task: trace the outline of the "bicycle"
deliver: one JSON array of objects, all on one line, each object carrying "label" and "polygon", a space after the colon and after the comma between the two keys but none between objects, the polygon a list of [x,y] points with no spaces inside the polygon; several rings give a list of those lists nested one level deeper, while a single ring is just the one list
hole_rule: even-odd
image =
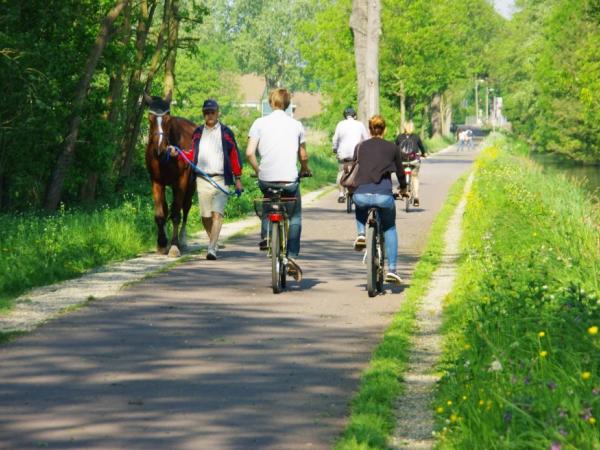
[{"label": "bicycle", "polygon": [[266,216],[268,220],[267,223],[267,255],[271,260],[272,289],[275,294],[281,293],[286,286],[286,277],[288,269],[288,250],[287,246],[289,227],[289,219],[294,213],[297,201],[297,197],[282,197],[283,192],[292,182],[278,186],[269,186],[264,193],[265,197],[258,199],[254,199],[254,206],[255,212],[261,220]]},{"label": "bicycle", "polygon": [[346,193],[346,211],[347,213],[351,213],[353,208],[353,204],[352,195],[348,190]]},{"label": "bicycle", "polygon": [[408,195],[405,199],[405,210],[407,213],[410,211],[410,207],[414,201],[414,193],[412,187],[412,175],[413,161],[409,161],[407,162],[403,162],[404,171],[406,182]]},{"label": "bicycle", "polygon": [[[366,245],[365,258],[367,266],[367,291],[369,297],[373,297],[382,292],[383,292],[385,256],[385,241],[380,219],[379,214],[379,209],[376,207],[371,207],[368,212],[366,226]],[[399,199],[398,194],[394,194],[394,199]]]}]

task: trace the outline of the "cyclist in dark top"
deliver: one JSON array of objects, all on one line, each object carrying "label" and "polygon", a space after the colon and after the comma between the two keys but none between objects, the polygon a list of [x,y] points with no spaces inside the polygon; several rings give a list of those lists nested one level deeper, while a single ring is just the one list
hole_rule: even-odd
[{"label": "cyclist in dark top", "polygon": [[404,162],[409,163],[412,170],[411,177],[412,190],[414,198],[413,203],[415,207],[420,207],[419,194],[419,172],[421,163],[420,161],[421,157],[425,158],[427,156],[425,148],[422,141],[418,135],[414,133],[414,125],[412,121],[409,121],[404,124],[402,133],[397,136],[395,142],[399,148]]},{"label": "cyclist in dark top", "polygon": [[387,282],[402,283],[396,267],[398,246],[398,241],[395,220],[396,216],[391,175],[395,171],[400,187],[400,195],[406,195],[406,183],[400,154],[396,145],[383,139],[386,127],[385,120],[381,116],[375,115],[369,121],[369,129],[372,137],[356,146],[354,159],[358,161],[358,171],[356,181],[357,187],[353,194],[353,199],[356,206],[356,222],[358,235],[354,243],[355,250],[360,251],[366,246],[365,227],[369,208],[378,207],[385,242],[385,248],[388,264],[388,271],[385,278]]}]

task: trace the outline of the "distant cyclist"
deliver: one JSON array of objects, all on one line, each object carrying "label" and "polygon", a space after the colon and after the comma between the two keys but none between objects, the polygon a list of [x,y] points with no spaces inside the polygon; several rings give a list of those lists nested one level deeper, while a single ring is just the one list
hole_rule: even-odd
[{"label": "distant cyclist", "polygon": [[346,107],[343,112],[344,119],[337,124],[333,138],[333,152],[336,153],[339,165],[339,169],[337,179],[337,183],[339,188],[338,203],[344,203],[346,194],[345,188],[339,184],[343,173],[345,164],[353,160],[355,147],[360,142],[369,138],[369,135],[363,123],[356,119],[356,111],[351,107]]},{"label": "distant cyclist", "polygon": [[359,251],[365,248],[366,243],[365,234],[365,229],[368,212],[371,207],[377,207],[379,211],[382,229],[384,233],[385,249],[388,265],[388,271],[385,278],[388,282],[403,283],[397,272],[397,262],[398,240],[395,221],[396,214],[391,175],[395,172],[399,183],[401,195],[406,195],[406,182],[400,154],[396,145],[383,139],[386,128],[385,120],[380,115],[375,115],[369,121],[369,128],[372,138],[364,141],[357,146],[354,157],[358,162],[357,187],[353,194],[353,198],[356,206],[356,215],[357,237],[354,243],[355,250]]},{"label": "distant cyclist", "polygon": [[[269,196],[269,187],[276,187],[283,188],[284,197],[293,197],[297,199],[290,221],[287,247],[288,251],[288,272],[296,281],[300,281],[302,277],[302,270],[295,260],[298,256],[300,249],[301,225],[301,198],[297,163],[300,162],[300,176],[310,176],[311,172],[308,166],[308,154],[306,150],[305,132],[302,124],[285,113],[291,101],[291,94],[286,89],[278,88],[269,93],[269,103],[273,111],[267,116],[256,119],[250,128],[246,154],[248,162],[257,174],[260,188],[265,196]],[[267,250],[267,221],[266,217],[262,220],[261,233],[261,240],[258,247],[262,250]],[[260,156],[260,166],[256,157],[257,149]]]},{"label": "distant cyclist", "polygon": [[420,159],[427,156],[425,148],[419,136],[414,133],[414,123],[411,121],[407,121],[403,127],[402,133],[398,135],[395,141],[396,144],[399,148],[404,162],[409,163],[412,170],[411,181],[414,200],[413,203],[417,208],[420,204],[419,197],[419,179]]}]

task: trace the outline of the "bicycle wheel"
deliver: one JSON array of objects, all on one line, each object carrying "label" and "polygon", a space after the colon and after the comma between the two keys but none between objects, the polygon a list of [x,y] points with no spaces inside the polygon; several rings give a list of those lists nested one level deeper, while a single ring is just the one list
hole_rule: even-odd
[{"label": "bicycle wheel", "polygon": [[352,205],[353,203],[352,198],[352,194],[350,194],[349,191],[346,195],[346,209],[347,213],[351,213],[352,211]]},{"label": "bicycle wheel", "polygon": [[377,226],[373,224],[368,224],[366,234],[366,244],[367,280],[367,290],[369,297],[374,297],[377,293],[378,289],[377,288],[378,263],[377,246]]},{"label": "bicycle wheel", "polygon": [[[285,252],[287,257],[287,250],[283,251],[280,251],[280,281],[282,290],[286,288],[286,276],[288,267],[284,262],[285,258],[283,257]],[[285,225],[281,227],[280,240],[280,249],[288,249],[286,244],[287,240],[287,234]]]},{"label": "bicycle wheel", "polygon": [[384,238],[382,233],[378,233],[377,240],[377,260],[377,275],[376,288],[379,293],[383,292],[384,276],[385,252],[385,247]]},{"label": "bicycle wheel", "polygon": [[412,201],[413,196],[412,191],[411,183],[412,181],[411,176],[407,175],[406,177],[407,187],[409,195],[408,197],[405,197],[405,211],[408,213],[410,210],[410,208]]},{"label": "bicycle wheel", "polygon": [[281,252],[280,239],[279,232],[280,232],[278,223],[271,223],[271,237],[270,241],[271,245],[272,274],[272,285],[273,293],[277,294],[282,291],[281,277],[281,273],[283,269],[281,262]]}]

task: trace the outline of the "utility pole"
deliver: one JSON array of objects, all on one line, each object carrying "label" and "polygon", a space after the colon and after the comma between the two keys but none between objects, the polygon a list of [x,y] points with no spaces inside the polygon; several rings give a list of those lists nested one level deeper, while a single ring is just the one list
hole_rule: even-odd
[{"label": "utility pole", "polygon": [[489,123],[489,88],[486,84],[486,90],[485,109],[485,122],[487,126]]},{"label": "utility pole", "polygon": [[475,82],[475,109],[476,125],[480,124],[479,123],[479,116],[478,97],[478,81],[479,81],[476,77]]}]

